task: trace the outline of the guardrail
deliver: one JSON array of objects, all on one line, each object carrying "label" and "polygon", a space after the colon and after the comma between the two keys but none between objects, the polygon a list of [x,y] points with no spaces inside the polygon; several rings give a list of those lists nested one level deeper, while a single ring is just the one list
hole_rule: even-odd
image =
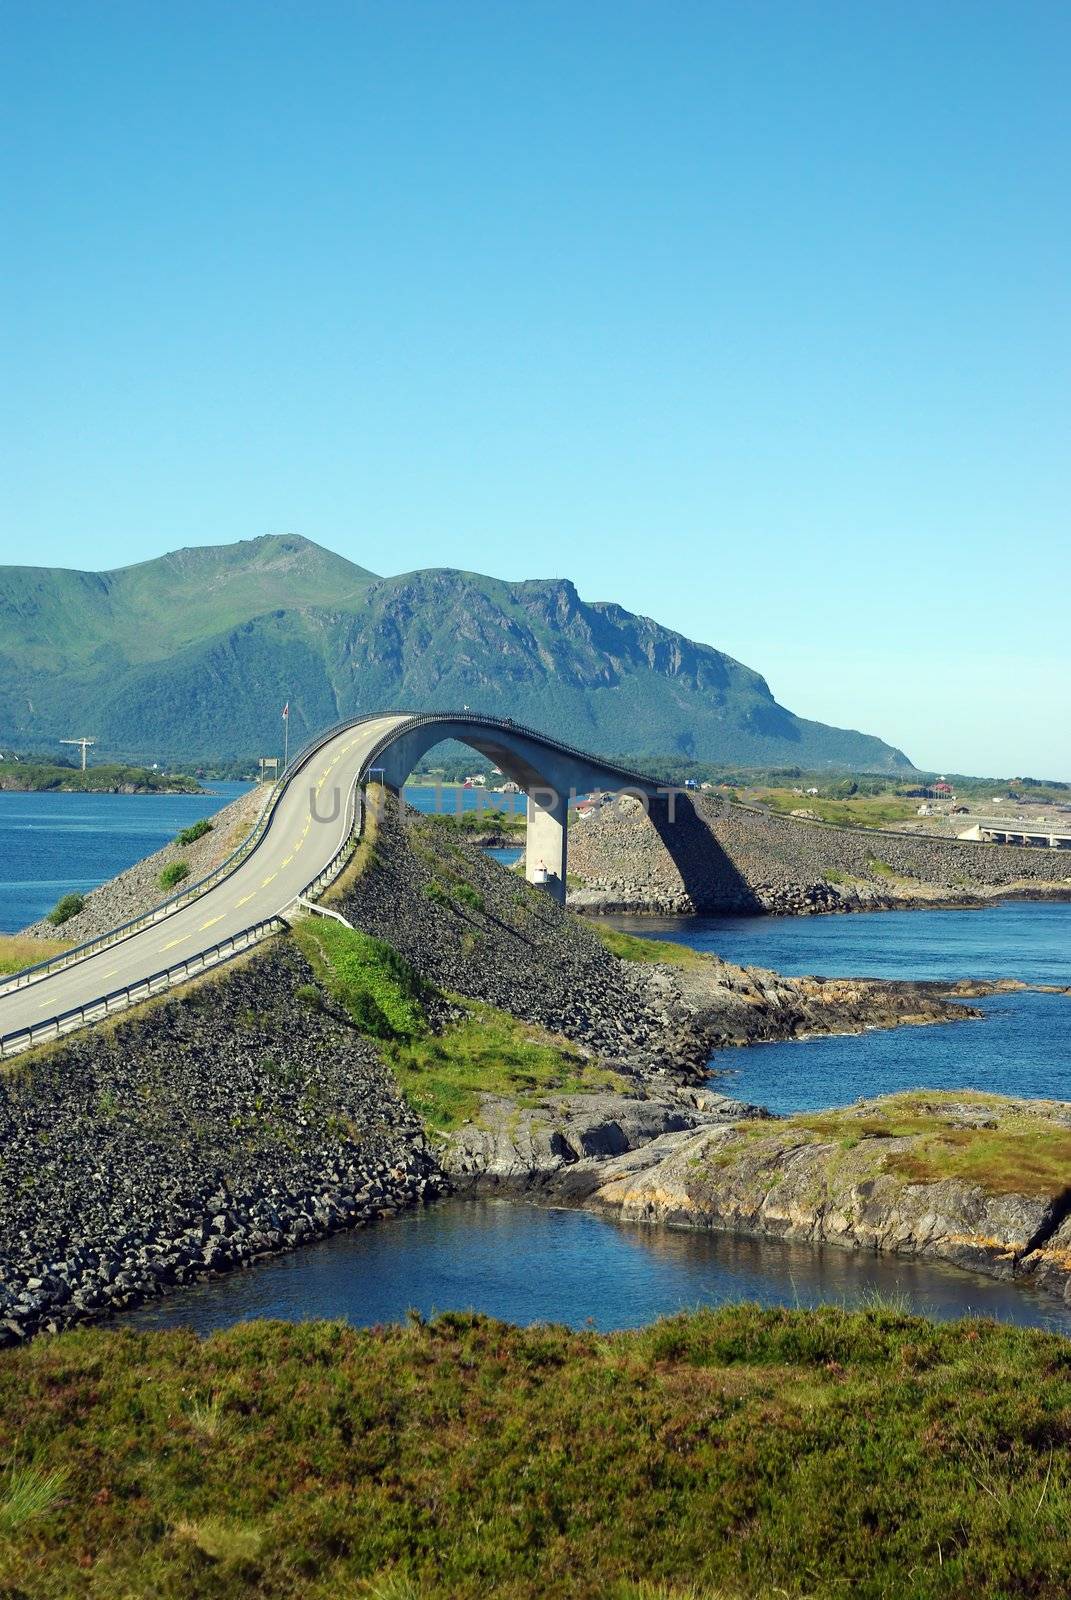
[{"label": "guardrail", "polygon": [[[137,1004],[227,960],[288,925],[284,914],[276,914],[170,967],[66,1011],[0,1037],[0,1060],[43,1042],[50,1041]],[[223,880],[260,846],[283,791],[316,751],[343,731],[375,718],[371,715],[341,721],[320,733],[298,752],[274,786],[254,832],[220,866],[186,891],[104,935],[11,977],[0,989],[0,994],[14,991],[124,939],[179,909]],[[396,738],[416,727],[461,720],[498,731],[517,734],[546,748],[581,759],[636,784],[655,785],[655,779],[619,767],[512,721],[463,711],[421,714],[406,718],[377,740],[354,780],[348,793],[342,842],[330,862],[301,890],[301,898],[314,899],[341,874],[363,829],[364,811],[360,799],[360,779]]]},{"label": "guardrail", "polygon": [[[22,1029],[0,1036],[0,1060],[16,1055],[38,1044],[52,1041],[118,1013],[187,981],[192,977],[220,965],[289,925],[284,915],[276,914],[152,975]],[[355,779],[347,801],[347,822],[342,842],[332,859],[302,891],[302,897],[311,899],[332,884],[344,869],[363,830],[364,811],[359,796],[359,785]]]},{"label": "guardrail", "polygon": [[[969,850],[988,842],[959,838],[953,835],[932,834],[924,831],[912,832],[888,828],[875,828],[856,823],[839,823],[816,817],[805,818],[736,800],[730,802],[731,807],[765,819],[772,819],[807,827],[856,834],[873,840],[883,838],[899,839],[916,845],[925,844],[956,845]],[[1049,846],[1015,845],[1015,849],[1041,849],[1048,852]],[[1016,827],[1010,831],[1031,833],[1040,831]]]},{"label": "guardrail", "polygon": [[120,942],[145,928],[165,919],[193,901],[228,877],[255,852],[263,841],[278,803],[289,784],[315,752],[345,729],[373,719],[370,714],[362,717],[345,719],[320,732],[295,755],[273,785],[264,808],[251,832],[228,857],[203,878],[145,912],[71,949],[21,970],[0,982],[0,995],[14,992]]},{"label": "guardrail", "polygon": [[182,982],[229,959],[287,925],[282,917],[274,916],[237,933],[197,954],[132,984],[110,992],[91,1001],[0,1037],[0,1059],[9,1057],[41,1043],[52,1041],[92,1023],[97,1022],[161,993]]}]

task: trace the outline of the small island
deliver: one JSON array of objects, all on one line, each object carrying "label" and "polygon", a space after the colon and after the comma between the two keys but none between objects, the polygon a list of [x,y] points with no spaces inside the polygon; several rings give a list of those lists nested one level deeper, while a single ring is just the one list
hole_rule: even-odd
[{"label": "small island", "polygon": [[0,760],[0,791],[25,792],[60,792],[125,794],[195,794],[205,792],[200,784],[193,776],[128,765],[103,763],[83,770],[66,763],[9,759]]}]

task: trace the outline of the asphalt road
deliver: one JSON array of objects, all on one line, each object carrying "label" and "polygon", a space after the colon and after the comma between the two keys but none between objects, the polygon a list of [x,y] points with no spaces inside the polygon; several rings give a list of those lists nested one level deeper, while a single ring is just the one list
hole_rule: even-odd
[{"label": "asphalt road", "polygon": [[166,918],[105,949],[18,990],[0,996],[0,1037],[91,1002],[104,994],[138,982],[288,908],[303,889],[329,864],[345,840],[347,798],[378,737],[406,717],[392,714],[347,729],[310,757],[284,790],[261,844],[230,876]]}]

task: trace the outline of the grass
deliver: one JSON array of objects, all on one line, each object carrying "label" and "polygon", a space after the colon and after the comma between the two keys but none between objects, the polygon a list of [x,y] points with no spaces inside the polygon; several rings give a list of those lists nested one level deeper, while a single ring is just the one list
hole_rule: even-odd
[{"label": "grass", "polygon": [[[780,1132],[798,1130],[852,1149],[867,1140],[912,1139],[912,1147],[901,1152],[878,1153],[882,1169],[917,1184],[956,1179],[980,1187],[990,1193],[1016,1193],[1034,1196],[1060,1196],[1071,1186],[1071,1130],[1047,1119],[1043,1101],[1035,1112],[1009,1112],[1000,1097],[959,1092],[892,1095],[859,1113],[850,1108],[796,1116],[776,1125]],[[966,1105],[981,1113],[994,1112],[976,1125],[958,1126],[941,1116],[942,1105]]]},{"label": "grass", "polygon": [[523,842],[526,829],[526,817],[522,814],[506,812],[490,806],[485,806],[473,811],[458,814],[449,812],[424,814],[424,818],[447,831],[457,834],[464,838],[473,837],[479,838],[492,834]]},{"label": "grass", "polygon": [[8,974],[20,971],[24,968],[47,960],[71,947],[69,943],[61,940],[48,940],[16,935],[0,935],[0,974]]},{"label": "grass", "polygon": [[61,897],[52,910],[47,914],[47,920],[54,926],[60,926],[81,912],[85,904],[85,897],[78,893],[70,893]]},{"label": "grass", "polygon": [[784,815],[798,809],[806,809],[825,822],[849,826],[877,828],[909,819],[917,814],[918,800],[889,795],[862,795],[840,799],[796,794],[789,789],[768,789],[757,792],[755,799]]},{"label": "grass", "polygon": [[[550,1092],[573,1093],[624,1087],[624,1080],[609,1070],[592,1066],[563,1040],[493,1008],[455,996],[453,1002],[467,1014],[438,1034],[430,1032],[422,1003],[429,993],[425,984],[390,944],[330,920],[311,918],[296,924],[292,934],[331,1000],[345,1010],[358,1028],[383,1044],[385,1057],[409,1103],[430,1130],[446,1133],[478,1115],[481,1093],[506,1097],[529,1106]],[[299,992],[302,1003],[310,1006],[317,991],[304,985]]]},{"label": "grass", "polygon": [[703,954],[689,947],[667,940],[644,938],[609,927],[596,918],[584,919],[606,948],[619,959],[642,963],[659,963],[686,967],[703,965],[707,959]]},{"label": "grass", "polygon": [[309,918],[295,924],[292,935],[332,1000],[346,1010],[359,1030],[381,1040],[411,1039],[427,1031],[421,1001],[426,985],[390,944],[330,919]]},{"label": "grass", "polygon": [[175,842],[179,847],[187,846],[199,840],[213,830],[213,823],[206,818],[202,818],[181,830],[175,838]]},{"label": "grass", "polygon": [[21,1468],[12,1462],[0,1480],[0,1536],[14,1534],[33,1519],[42,1516],[50,1510],[61,1494],[68,1475],[65,1468],[44,1469],[32,1464]]},{"label": "grass", "polygon": [[[878,1304],[857,1313],[739,1307],[705,1310],[617,1336],[543,1326],[521,1330],[465,1313],[362,1331],[334,1323],[242,1323],[202,1341],[191,1334],[82,1330],[0,1354],[0,1442],[35,1465],[29,1512],[0,1538],[0,1592],[43,1600],[132,1600],[191,1595],[211,1600],[325,1600],[338,1595],[427,1600],[700,1600],[849,1595],[855,1600],[994,1600],[1015,1595],[1064,1600],[1071,1549],[1071,1344],[1055,1336],[974,1319],[939,1326]],[[189,1413],[190,1395],[215,1394],[227,1425],[207,1432]]]},{"label": "grass", "polygon": [[621,1090],[626,1081],[612,1071],[592,1066],[563,1040],[488,1006],[458,999],[469,1015],[437,1035],[428,1035],[389,1047],[386,1057],[408,1102],[431,1130],[445,1134],[478,1116],[481,1093],[504,1097],[522,1106],[532,1106],[551,1093],[574,1094],[609,1088]]}]

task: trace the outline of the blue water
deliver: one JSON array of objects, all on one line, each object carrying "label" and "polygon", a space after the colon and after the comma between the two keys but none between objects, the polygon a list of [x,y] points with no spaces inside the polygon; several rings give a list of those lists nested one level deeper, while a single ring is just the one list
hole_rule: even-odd
[{"label": "blue water", "polygon": [[[985,1019],[718,1051],[710,1063],[725,1091],[784,1113],[846,1103],[859,1097],[914,1088],[982,1090],[1004,1094],[1071,1099],[1071,996],[1026,993],[995,996],[973,1002]],[[921,979],[1013,977],[1029,982],[1071,985],[1071,904],[1011,902],[978,910],[914,911],[814,917],[610,919],[619,928],[685,943],[739,963],[774,968],[784,973]]]},{"label": "blue water", "polygon": [[0,792],[0,932],[14,932],[46,914],[63,894],[87,891],[161,847],[191,823],[209,815],[250,787],[238,782],[214,783],[211,793],[199,795],[132,795]]},{"label": "blue water", "polygon": [[944,1320],[972,1313],[1071,1334],[1071,1308],[1032,1292],[941,1266],[852,1253],[848,1251],[652,1227],[627,1227],[587,1213],[499,1201],[454,1201],[343,1235],[224,1278],[196,1286],[124,1316],[120,1323],[143,1329],[188,1326],[203,1334],[250,1318],[342,1319],[361,1326],[403,1320],[408,1310],[474,1309],[520,1325],[544,1320],[579,1327],[589,1322],[605,1330],[633,1327],[684,1309],[752,1301],[770,1305],[860,1304],[876,1294],[896,1297],[915,1311]]},{"label": "blue water", "polygon": [[[402,1318],[408,1308],[472,1307],[520,1323],[542,1320],[625,1328],[685,1307],[750,1299],[772,1304],[856,1303],[873,1292],[902,1295],[913,1308],[941,1318],[973,1311],[1071,1333],[1071,1309],[1028,1292],[942,1267],[779,1243],[620,1225],[582,1212],[544,1210],[520,1204],[463,1202],[446,1204],[332,1240],[172,1297],[123,1319],[147,1326],[190,1324],[204,1332],[252,1316],[341,1317],[362,1324]],[[713,1062],[730,1091],[783,1111],[846,1102],[861,1095],[908,1086],[967,1087],[1071,1098],[1071,997],[1019,994],[986,1000],[986,1020],[723,1052]],[[1071,982],[1071,906],[1019,903],[973,912],[880,913],[853,917],[616,920],[645,934],[682,940],[740,962],[796,973],[906,977],[1011,976],[1042,982]],[[88,888],[117,872],[242,791],[240,784],[219,784],[213,796],[0,795],[0,930],[13,930],[41,915],[67,890]],[[423,809],[434,809],[435,790],[415,789],[408,795]],[[474,791],[460,791],[466,810],[477,804]]]},{"label": "blue water", "polygon": [[1008,902],[971,910],[917,910],[803,917],[713,917],[607,918],[609,924],[650,937],[674,940],[740,964],[768,967],[790,975],[859,976],[918,979],[1015,977],[1030,982],[1071,983],[1071,902]]},{"label": "blue water", "polygon": [[416,809],[426,813],[454,814],[478,810],[495,810],[507,815],[525,816],[527,800],[525,794],[498,794],[477,788],[469,789],[454,785],[415,785],[404,788],[404,799]]},{"label": "blue water", "polygon": [[516,864],[524,853],[522,848],[514,847],[503,847],[501,848],[487,848],[486,854],[503,866],[510,867]]}]

